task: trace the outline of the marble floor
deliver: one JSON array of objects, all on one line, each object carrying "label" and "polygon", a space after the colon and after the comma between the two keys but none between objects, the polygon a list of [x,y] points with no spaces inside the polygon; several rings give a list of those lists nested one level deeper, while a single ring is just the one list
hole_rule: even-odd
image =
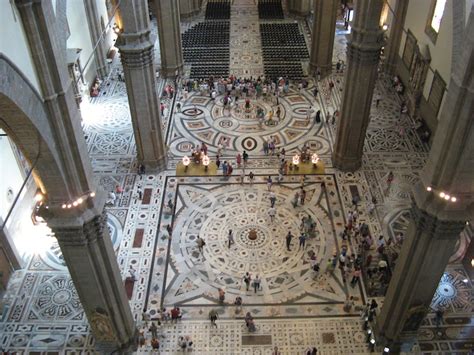
[{"label": "marble floor", "polygon": [[[161,307],[169,308],[178,303],[183,310],[183,318],[178,324],[163,324],[161,354],[177,353],[177,338],[182,335],[189,335],[194,341],[193,352],[200,354],[270,354],[273,346],[278,346],[283,354],[301,354],[308,346],[317,346],[321,354],[368,354],[357,306],[348,314],[341,308],[345,298],[351,294],[359,307],[370,297],[365,281],[353,288],[343,282],[340,273],[315,273],[309,268],[308,251],[313,251],[319,260],[325,260],[344,246],[352,250],[353,246],[339,238],[354,194],[361,196],[360,220],[368,224],[372,234],[388,237],[407,228],[410,189],[427,159],[429,147],[421,142],[409,117],[398,117],[400,101],[381,74],[375,90],[384,97],[378,108],[373,104],[365,146],[362,169],[354,173],[342,173],[332,167],[331,154],[338,122],[317,124],[304,118],[307,107],[321,109],[324,118],[340,107],[344,76],[337,73],[319,83],[312,82],[301,92],[292,86],[288,95],[275,102],[252,98],[251,105],[267,111],[280,107],[283,119],[277,125],[260,127],[240,103],[225,111],[220,96],[214,101],[195,91],[186,98],[178,91],[177,96],[182,106],[181,113],[175,112],[173,100],[161,97],[166,106],[162,128],[169,147],[169,162],[167,171],[137,176],[134,140],[124,82],[113,80],[121,64],[116,57],[104,94],[82,105],[83,127],[97,183],[107,191],[119,183],[125,190],[114,206],[108,208],[109,227],[124,280],[131,264],[138,272],[130,303],[138,327],[142,327],[141,311],[147,307],[154,316]],[[14,354],[36,353],[93,354],[94,340],[57,244],[44,254],[32,255],[26,269],[14,273],[3,302],[0,326],[0,347]],[[437,329],[431,313],[424,321],[417,346],[422,354],[462,353],[474,345],[473,288],[459,264],[459,256],[470,240],[464,235],[433,299],[432,309],[441,304],[448,309],[444,324]],[[307,198],[304,206],[292,207],[291,198],[300,185],[300,176],[289,176],[271,188],[277,196],[275,222],[268,219],[269,197],[265,176],[277,173],[278,159],[262,154],[263,141],[273,135],[278,143],[286,148],[288,158],[305,143],[318,153],[326,166],[325,174],[308,176],[305,185]],[[234,0],[231,17],[231,69],[241,75],[257,75],[263,72],[256,8],[253,1]],[[197,142],[206,141],[213,157],[223,137],[231,139],[223,160],[234,161],[237,152],[245,150],[251,155],[245,172],[253,171],[256,176],[254,183],[240,181],[241,168],[236,168],[234,176],[175,176],[176,164]],[[297,238],[292,241],[291,251],[287,251],[284,238],[289,230],[297,237],[301,218],[307,214],[316,222],[316,236],[307,241],[305,250],[298,250]],[[237,295],[243,298],[243,312],[251,312],[256,320],[257,332],[250,335],[232,303]],[[262,290],[247,292],[241,278],[246,271],[262,276]],[[344,58],[346,34],[338,24],[334,58]],[[210,309],[216,309],[220,315],[217,329],[211,328],[207,317]],[[170,199],[177,208],[174,216],[164,213],[163,205]],[[378,202],[374,214],[368,213],[368,204],[374,195]],[[226,298],[223,304],[216,299],[218,288],[225,288]],[[229,229],[233,229],[235,242],[229,249],[226,236]],[[195,241],[198,234],[207,241],[201,253]],[[384,179],[391,170],[396,176],[389,189]],[[161,94],[164,86],[175,82],[159,80],[156,90]],[[317,84],[321,92],[316,100],[312,94],[313,86]],[[331,94],[328,88],[329,78],[337,85]],[[241,15],[249,16],[249,24],[238,22]],[[165,228],[169,223],[174,227],[171,239]],[[137,187],[148,197],[138,200]],[[148,345],[136,353],[144,354],[151,352]],[[303,31],[307,36],[307,24],[299,22]],[[189,27],[196,18],[183,24],[183,28]],[[248,238],[251,230],[258,238]],[[327,191],[320,190],[323,181]]]}]

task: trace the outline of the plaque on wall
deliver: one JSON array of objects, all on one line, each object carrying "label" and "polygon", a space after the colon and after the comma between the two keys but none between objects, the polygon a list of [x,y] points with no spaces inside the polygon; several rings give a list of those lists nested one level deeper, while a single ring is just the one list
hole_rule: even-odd
[{"label": "plaque on wall", "polygon": [[440,75],[438,71],[436,71],[434,75],[429,95],[428,100],[428,104],[433,108],[436,113],[437,114],[438,114],[442,101],[446,87],[446,83],[445,82]]},{"label": "plaque on wall", "polygon": [[416,37],[414,36],[410,30],[408,30],[403,54],[402,58],[403,62],[408,69],[411,67],[413,57],[417,41]]}]

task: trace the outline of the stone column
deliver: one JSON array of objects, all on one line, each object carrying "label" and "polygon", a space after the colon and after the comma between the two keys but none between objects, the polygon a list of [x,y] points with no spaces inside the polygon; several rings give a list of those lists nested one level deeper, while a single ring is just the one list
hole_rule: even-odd
[{"label": "stone column", "polygon": [[342,102],[341,115],[338,125],[333,157],[334,167],[344,171],[355,171],[361,166],[364,142],[367,129],[374,88],[377,77],[377,69],[381,48],[383,44],[383,32],[379,24],[383,4],[383,0],[360,0],[356,2],[355,16],[350,39],[347,46],[347,67],[345,75],[345,84]]},{"label": "stone column", "polygon": [[104,39],[100,22],[100,18],[97,7],[97,2],[94,0],[84,0],[84,4],[86,15],[92,46],[94,49],[94,57],[96,66],[96,70],[99,77],[102,78],[106,77],[108,73],[108,67],[106,61],[106,55],[104,45]]},{"label": "stone column", "polygon": [[465,222],[474,218],[474,198],[472,180],[474,172],[473,156],[474,146],[474,126],[472,122],[472,107],[474,107],[474,75],[472,69],[474,65],[474,38],[471,34],[474,30],[474,9],[470,16],[465,32],[463,51],[453,71],[449,85],[445,102],[440,115],[439,125],[434,138],[428,161],[414,190],[414,219],[409,227],[403,247],[385,298],[384,304],[376,321],[376,332],[383,342],[391,343],[394,351],[405,350],[405,345],[409,345],[415,339],[417,330],[427,312],[441,277],[452,254],[460,233],[465,226]]},{"label": "stone column", "polygon": [[119,349],[121,353],[130,353],[136,349],[137,337],[136,330],[124,288],[112,243],[109,235],[106,220],[106,212],[104,211],[105,193],[97,193],[94,199],[90,197],[78,207],[67,209],[50,207],[42,212],[57,239],[88,320],[96,342],[96,348],[102,353],[111,353]]},{"label": "stone column", "polygon": [[288,0],[288,9],[290,13],[299,16],[306,17],[310,12],[310,0]]},{"label": "stone column", "polygon": [[129,102],[138,160],[149,168],[166,168],[166,152],[163,138],[160,114],[160,106],[156,88],[156,72],[153,59],[155,39],[151,35],[148,11],[148,2],[144,0],[122,0],[120,7],[124,29],[117,40],[117,45],[120,51]]},{"label": "stone column", "polygon": [[179,6],[180,16],[183,18],[191,17],[198,14],[200,12],[202,1],[200,0],[179,0]]},{"label": "stone column", "polygon": [[337,12],[340,5],[340,2],[336,0],[314,0],[314,18],[312,32],[312,38],[309,68],[309,72],[313,74],[317,73],[317,68],[320,68],[322,76],[325,76],[331,72],[332,68],[332,62],[336,25]]},{"label": "stone column", "polygon": [[183,58],[181,40],[179,6],[179,2],[175,0],[154,0],[153,4],[154,8],[155,16],[157,20],[160,48],[161,60],[161,74],[165,77],[174,77],[178,74],[181,74],[183,70]]},{"label": "stone column", "polygon": [[[74,102],[72,86],[68,76],[66,62],[58,40],[52,1],[30,0],[16,0],[17,5],[44,101],[44,105],[51,132],[48,143],[55,147],[54,154],[55,162],[50,164],[53,171],[48,175],[48,181],[43,181],[45,186],[61,186],[50,190],[44,189],[46,205],[40,210],[41,214],[56,234],[69,271],[88,319],[99,350],[129,349],[131,344],[135,343],[136,333],[131,312],[120,277],[117,261],[107,232],[107,228],[103,217],[104,193],[96,190],[82,129],[80,125],[80,114]],[[63,208],[62,204],[71,204],[69,208]],[[81,205],[77,201],[79,197],[83,199]],[[71,207],[74,200],[78,206]],[[91,195],[92,191],[96,194],[95,198]]]},{"label": "stone column", "polygon": [[390,30],[388,39],[387,44],[385,48],[385,69],[387,73],[391,75],[395,73],[399,55],[400,44],[408,6],[409,0],[397,0],[396,3],[393,15],[393,20],[390,26]]}]

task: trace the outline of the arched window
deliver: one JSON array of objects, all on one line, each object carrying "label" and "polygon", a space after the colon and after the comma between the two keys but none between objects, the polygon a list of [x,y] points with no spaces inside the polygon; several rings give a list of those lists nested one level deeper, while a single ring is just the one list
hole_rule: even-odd
[{"label": "arched window", "polygon": [[435,44],[436,42],[438,33],[440,28],[441,22],[443,16],[446,3],[447,0],[432,0],[431,6],[427,22],[425,31],[426,33]]}]

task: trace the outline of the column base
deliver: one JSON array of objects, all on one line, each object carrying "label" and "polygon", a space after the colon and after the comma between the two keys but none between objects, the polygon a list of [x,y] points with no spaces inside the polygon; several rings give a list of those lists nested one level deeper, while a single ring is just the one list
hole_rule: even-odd
[{"label": "column base", "polygon": [[183,74],[184,68],[182,64],[178,66],[168,67],[161,67],[160,70],[161,75],[165,78],[175,78],[177,74],[178,75],[179,75]]},{"label": "column base", "polygon": [[353,172],[357,170],[361,167],[362,163],[362,159],[361,158],[351,157],[340,156],[336,154],[333,154],[333,164],[335,168],[344,172]]},{"label": "column base", "polygon": [[146,168],[147,170],[150,169],[161,171],[166,170],[167,166],[167,158],[166,156],[162,158],[155,160],[142,160],[138,159],[139,161],[139,163],[143,164]]},{"label": "column base", "polygon": [[289,10],[290,14],[296,16],[304,18],[309,15],[309,12],[305,11]]},{"label": "column base", "polygon": [[319,68],[321,72],[321,78],[325,78],[326,77],[330,74],[332,73],[332,63],[324,65],[319,65],[310,62],[309,65],[308,70],[309,74],[315,77],[317,72],[318,67]]},{"label": "column base", "polygon": [[109,354],[117,353],[124,354],[128,354],[132,353],[136,351],[138,347],[138,328],[134,337],[128,343],[123,345],[119,347],[116,342],[110,341],[96,341],[95,345],[95,349],[100,353]]}]

